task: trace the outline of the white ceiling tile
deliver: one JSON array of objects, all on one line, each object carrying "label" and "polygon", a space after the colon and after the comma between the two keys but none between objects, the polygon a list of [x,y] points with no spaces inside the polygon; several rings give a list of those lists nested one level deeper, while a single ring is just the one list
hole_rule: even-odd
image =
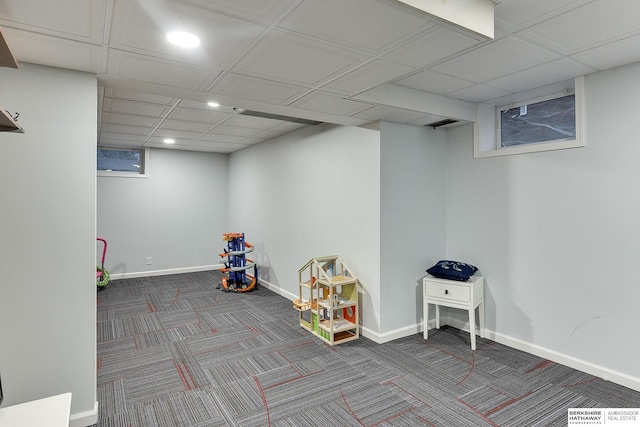
[{"label": "white ceiling tile", "polygon": [[251,136],[259,132],[259,130],[227,125],[226,124],[222,124],[218,126],[212,131],[218,134],[234,136],[245,137]]},{"label": "white ceiling tile", "polygon": [[213,2],[210,0],[180,0],[186,3],[190,4],[222,14],[249,21],[265,26],[269,25],[283,13],[298,1],[292,0],[217,0]]},{"label": "white ceiling tile", "polygon": [[436,71],[479,83],[490,80],[546,62],[559,58],[559,55],[512,37],[506,37],[490,44],[484,45],[466,54],[447,61],[432,68]]},{"label": "white ceiling tile", "polygon": [[143,81],[167,86],[193,90],[198,89],[212,72],[211,68],[206,68],[199,66],[193,66],[185,63],[129,53],[110,49],[109,54],[109,64],[107,68],[108,73],[124,79]]},{"label": "white ceiling tile", "polygon": [[175,130],[197,132],[203,133],[210,129],[214,125],[208,123],[189,121],[175,120],[167,119],[161,122],[160,128],[163,129]]},{"label": "white ceiling tile", "polygon": [[368,104],[351,100],[345,99],[342,96],[327,92],[319,91],[314,91],[289,105],[296,107],[309,110],[342,115],[351,115],[358,111],[360,111],[371,107],[371,104]]},{"label": "white ceiling tile", "polygon": [[59,0],[53,1],[31,0],[3,0],[0,9],[1,17],[10,16],[10,19],[0,19],[4,28],[13,26],[33,31],[65,38],[98,44],[102,42],[103,30],[103,24],[105,16],[105,0]]},{"label": "white ceiling tile", "polygon": [[144,142],[124,141],[120,140],[102,139],[97,144],[102,147],[126,148],[144,148]]},{"label": "white ceiling tile", "polygon": [[208,106],[206,102],[187,100],[189,99],[181,99],[179,103],[179,107],[182,107],[193,110],[204,110],[217,111],[219,110]]},{"label": "white ceiling tile", "polygon": [[210,91],[213,96],[218,95],[222,95],[237,98],[276,104],[282,104],[287,100],[300,94],[307,90],[306,88],[289,84],[260,79],[231,73],[227,73],[220,79]]},{"label": "white ceiling tile", "polygon": [[247,146],[254,145],[261,142],[262,142],[269,138],[255,137],[250,137],[243,140],[242,140],[241,144]]},{"label": "white ceiling tile", "polygon": [[241,142],[233,144],[233,146],[235,146],[239,148],[237,149],[242,149],[252,145],[251,142],[250,138],[246,138],[241,141]]},{"label": "white ceiling tile", "polygon": [[145,127],[149,127],[154,128],[160,123],[160,119],[152,117],[148,117],[135,115],[125,114],[110,113],[106,112],[107,113],[103,113],[102,119],[102,123],[105,124],[109,123],[112,124],[117,124],[133,126]]},{"label": "white ceiling tile", "polygon": [[244,147],[243,145],[238,145],[230,143],[212,142],[211,141],[195,140],[190,143],[187,147],[189,150],[200,151],[214,152],[223,153],[228,153],[236,151]]},{"label": "white ceiling tile", "polygon": [[399,77],[412,71],[413,68],[385,60],[376,59],[343,76],[336,79],[322,87],[335,90],[343,91],[351,95],[358,93]]},{"label": "white ceiling tile", "polygon": [[272,139],[285,133],[287,132],[280,131],[266,130],[258,133],[252,137],[250,138],[253,138],[263,140]]},{"label": "white ceiling tile", "polygon": [[[169,58],[179,58],[184,61],[201,62],[223,66],[231,64],[253,43],[257,40],[264,31],[264,27],[212,12],[202,8],[176,1],[153,2],[140,0],[122,0],[116,2],[113,17],[113,29],[111,35],[111,47]],[[190,49],[183,49],[169,43],[166,38],[167,31],[188,31],[198,36],[201,40],[200,46]]]},{"label": "white ceiling tile", "polygon": [[139,102],[108,98],[104,98],[103,111],[108,112],[154,117],[162,117],[169,112],[169,107],[161,105],[148,103]]},{"label": "white ceiling tile", "polygon": [[640,35],[627,38],[616,41],[615,45],[609,44],[601,46],[581,52],[571,56],[573,58],[600,70],[604,70],[623,65],[633,63],[640,61]]},{"label": "white ceiling tile", "polygon": [[193,141],[188,145],[192,146],[196,146],[214,148],[221,148],[230,145],[230,143],[222,142],[207,141],[207,140],[198,139]]},{"label": "white ceiling tile", "polygon": [[484,43],[469,36],[455,31],[449,28],[440,26],[432,29],[421,34],[421,35],[389,53],[383,56],[387,59],[414,67],[421,67],[430,65],[450,57],[477,45]]},{"label": "white ceiling tile", "polygon": [[594,69],[572,60],[563,58],[499,78],[488,82],[492,87],[500,88],[510,92],[519,92],[544,86],[550,82],[557,82],[592,73]]},{"label": "white ceiling tile", "polygon": [[572,54],[584,49],[601,45],[607,42],[613,41],[638,32],[638,16],[640,16],[640,2],[636,0],[600,0],[592,3],[585,7],[581,7],[559,16],[553,18],[522,31],[518,34],[535,42],[543,43],[558,50],[565,54]]},{"label": "white ceiling tile", "polygon": [[[182,108],[178,107],[171,111],[171,112],[167,118],[170,119],[180,120],[194,122],[203,122],[212,125],[224,120],[229,117],[229,114],[220,112],[212,109],[207,110],[188,108]],[[179,105],[183,105],[182,101]]]},{"label": "white ceiling tile", "polygon": [[228,151],[230,147],[228,146],[218,148],[218,147],[196,146],[192,144],[189,144],[185,149],[191,151],[209,153],[216,153],[222,155],[228,154],[229,153],[234,151]]},{"label": "white ceiling tile", "polygon": [[177,143],[179,139],[182,140],[189,141],[195,139],[201,135],[201,132],[195,132],[184,130],[157,128],[151,137],[157,138],[161,140],[165,138],[170,138],[175,139]]},{"label": "white ceiling tile", "polygon": [[242,145],[226,145],[226,146],[218,148],[215,152],[222,153],[230,153],[238,151],[246,147]]},{"label": "white ceiling tile", "polygon": [[395,82],[394,84],[437,94],[444,94],[462,89],[470,86],[474,83],[464,80],[427,70],[421,72],[401,80]]},{"label": "white ceiling tile", "polygon": [[279,25],[280,27],[366,52],[376,54],[381,53],[417,32],[434,24],[424,15],[414,13],[403,7],[384,0],[308,0],[303,2],[288,16]]},{"label": "white ceiling tile", "polygon": [[146,127],[131,126],[106,123],[102,125],[102,131],[105,132],[125,134],[144,136],[148,136],[150,133],[150,129]]},{"label": "white ceiling tile", "polygon": [[369,57],[334,46],[309,39],[282,31],[273,31],[258,43],[259,44],[233,68],[244,73],[273,79],[306,85],[316,85],[335,77],[341,73],[366,61]]},{"label": "white ceiling tile", "polygon": [[171,105],[175,103],[175,98],[133,91],[107,87],[105,89],[104,96],[111,98],[116,98],[128,100],[139,101],[151,103],[167,105]]},{"label": "white ceiling tile", "polygon": [[144,144],[144,147],[149,148],[167,149],[174,150],[179,150],[189,145],[188,142],[190,141],[181,141],[177,140],[172,144],[166,144],[159,140],[155,141],[149,141]]},{"label": "white ceiling tile", "polygon": [[8,28],[3,28],[3,33],[15,56],[17,61],[35,63],[60,68],[67,68],[86,72],[99,73],[102,69],[102,47],[73,40],[55,37]]},{"label": "white ceiling tile", "polygon": [[215,129],[214,130],[206,134],[200,136],[194,143],[197,141],[211,142],[224,143],[226,144],[231,143],[236,143],[240,141],[246,137],[242,136],[227,135],[218,133],[217,134]]},{"label": "white ceiling tile", "polygon": [[481,102],[502,97],[510,94],[510,92],[483,84],[479,84],[455,92],[449,93],[448,96],[466,100],[473,102]]},{"label": "white ceiling tile", "polygon": [[122,134],[123,133],[107,132],[104,131],[100,133],[99,138],[98,145],[106,145],[109,143],[114,144],[118,142],[123,142],[135,143],[141,145],[148,138],[144,135]]},{"label": "white ceiling tile", "polygon": [[521,28],[563,13],[571,9],[593,0],[510,0],[504,1],[494,7],[496,25],[503,28],[508,31],[515,31]]},{"label": "white ceiling tile", "polygon": [[220,153],[215,149],[210,147],[202,146],[194,146],[193,144],[189,144],[181,148],[181,150],[184,151],[202,152],[205,153]]}]

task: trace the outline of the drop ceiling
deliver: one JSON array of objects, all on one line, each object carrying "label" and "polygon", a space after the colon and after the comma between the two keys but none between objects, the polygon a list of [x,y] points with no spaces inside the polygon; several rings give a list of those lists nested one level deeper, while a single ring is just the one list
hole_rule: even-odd
[{"label": "drop ceiling", "polygon": [[[495,103],[512,95],[640,60],[640,3],[636,0],[495,0],[495,36],[494,40],[460,28],[392,0],[3,0],[0,4],[0,25],[17,61],[95,73],[98,79],[98,145],[124,147],[152,147],[230,153],[306,125],[271,116],[281,116],[360,127],[379,120],[425,125],[454,117],[458,105],[462,111],[479,102]],[[187,51],[168,44],[164,33],[175,29],[191,31],[201,37],[201,46]],[[166,137],[177,141],[171,146],[162,143]],[[209,100],[222,104],[219,108],[208,107]],[[244,109],[258,114],[244,116]]]}]

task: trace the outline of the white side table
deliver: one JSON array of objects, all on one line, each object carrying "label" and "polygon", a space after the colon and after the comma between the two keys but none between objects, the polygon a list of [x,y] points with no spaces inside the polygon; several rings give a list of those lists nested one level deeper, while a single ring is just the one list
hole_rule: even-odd
[{"label": "white side table", "polygon": [[484,292],[484,277],[473,275],[468,282],[442,279],[428,275],[423,278],[423,313],[424,318],[423,333],[424,340],[428,339],[428,322],[429,304],[434,304],[436,309],[436,328],[440,329],[440,306],[443,306],[467,310],[469,315],[469,325],[472,351],[476,349],[476,333],[475,310],[478,307],[479,317],[480,336],[484,339],[484,306],[483,302]]},{"label": "white side table", "polygon": [[72,393],[65,393],[49,397],[11,406],[0,408],[0,427],[14,427],[18,426],[41,427],[68,427],[70,419],[70,409]]}]

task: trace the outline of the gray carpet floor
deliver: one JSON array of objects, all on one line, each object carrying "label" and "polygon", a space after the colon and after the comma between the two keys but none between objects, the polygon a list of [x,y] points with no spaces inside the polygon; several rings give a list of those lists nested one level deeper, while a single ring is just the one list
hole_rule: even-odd
[{"label": "gray carpet floor", "polygon": [[567,367],[478,337],[477,351],[470,351],[469,334],[450,327],[430,331],[428,342],[417,334],[381,345],[364,338],[332,347],[299,326],[298,313],[288,300],[264,288],[247,293],[229,293],[216,289],[221,277],[216,271],[137,279],[115,280],[98,293],[98,375],[99,427],[158,426],[476,426],[567,426],[567,408],[640,408],[640,393]]}]

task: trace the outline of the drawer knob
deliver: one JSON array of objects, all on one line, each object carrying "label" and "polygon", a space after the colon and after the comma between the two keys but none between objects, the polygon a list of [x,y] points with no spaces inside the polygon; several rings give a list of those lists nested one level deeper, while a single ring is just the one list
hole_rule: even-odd
[{"label": "drawer knob", "polygon": [[449,291],[447,290],[445,290],[445,295],[448,295]]}]

